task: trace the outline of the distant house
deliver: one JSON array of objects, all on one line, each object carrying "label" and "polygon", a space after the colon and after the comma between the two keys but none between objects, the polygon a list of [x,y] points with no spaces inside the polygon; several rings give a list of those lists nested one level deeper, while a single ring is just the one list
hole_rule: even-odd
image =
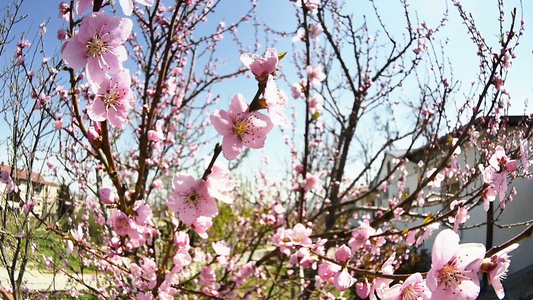
[{"label": "distant house", "polygon": [[[526,226],[524,223],[533,221],[533,180],[521,178],[515,178],[509,186],[508,192],[514,187],[518,193],[513,196],[513,202],[507,203],[505,210],[499,217],[497,225],[487,226],[488,215],[481,204],[475,207],[470,211],[470,218],[458,232],[461,238],[461,243],[476,242],[486,244],[492,238],[492,246],[497,246],[507,241],[524,230]],[[404,151],[390,151],[386,153],[379,171],[370,187],[376,187],[392,171],[398,160],[406,159],[404,165],[408,175],[402,180],[398,169],[395,173],[394,178],[388,181],[387,188],[379,191],[379,197],[372,203],[378,207],[388,208],[388,200],[397,197],[401,202],[401,197],[409,194],[416,190],[418,182],[427,177],[427,172],[440,161],[442,151],[451,145],[451,135],[441,139],[442,146],[439,150],[425,146],[408,152]],[[520,247],[511,253],[511,263],[508,274],[507,279],[503,281],[507,299],[533,299],[533,238],[527,238],[520,241]],[[442,182],[440,186],[434,188],[424,194],[425,205],[416,209],[419,214],[427,214],[449,209],[450,202],[455,199],[460,201],[462,196],[474,187],[480,187],[482,183],[481,179],[473,182],[464,189],[458,190],[464,185],[453,177]],[[476,162],[480,156],[471,144],[465,143],[457,157],[457,163],[463,170],[467,164],[469,168],[477,168]],[[524,117],[508,117],[507,130],[512,132]],[[490,291],[480,294],[479,299],[497,299],[496,295]],[[432,244],[431,240],[422,247],[431,250]],[[427,167],[423,170],[418,163],[422,160]],[[493,203],[495,209],[499,204],[498,197]],[[413,205],[417,207],[416,200]],[[406,223],[406,228],[410,225]]]},{"label": "distant house", "polygon": [[[0,203],[0,208],[11,210],[17,213],[21,212],[22,206],[21,199],[24,201],[31,200],[35,201],[34,212],[43,216],[48,217],[55,214],[57,209],[57,198],[59,190],[59,185],[45,180],[41,174],[33,172],[31,173],[25,170],[15,169],[1,163],[0,166],[0,172],[8,172],[13,180],[15,186],[18,187],[19,193],[3,194],[2,195]],[[4,192],[4,186],[1,186],[1,191]],[[0,185],[4,185],[6,184],[0,183]]]}]

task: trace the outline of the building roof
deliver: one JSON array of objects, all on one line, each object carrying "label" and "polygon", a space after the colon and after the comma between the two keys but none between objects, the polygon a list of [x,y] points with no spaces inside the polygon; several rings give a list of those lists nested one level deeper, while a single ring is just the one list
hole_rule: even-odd
[{"label": "building roof", "polygon": [[42,176],[41,174],[34,172],[30,173],[26,170],[18,169],[14,169],[12,172],[12,167],[7,165],[6,165],[2,162],[0,165],[1,172],[8,171],[14,180],[19,180],[30,181],[29,178],[31,178],[31,182],[39,184],[41,184],[49,186],[58,186],[55,183],[46,181]]}]

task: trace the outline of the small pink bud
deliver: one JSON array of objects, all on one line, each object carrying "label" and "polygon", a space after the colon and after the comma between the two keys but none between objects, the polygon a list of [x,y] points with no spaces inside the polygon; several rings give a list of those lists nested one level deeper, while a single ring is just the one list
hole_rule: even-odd
[{"label": "small pink bud", "polygon": [[101,189],[100,189],[99,193],[101,201],[106,204],[115,204],[116,202],[116,197],[115,193],[111,190],[107,188],[103,188]]},{"label": "small pink bud", "polygon": [[87,133],[89,141],[95,148],[98,148],[100,145],[101,141],[101,137],[99,133],[94,127],[90,127]]},{"label": "small pink bud", "polygon": [[351,257],[351,249],[345,245],[342,245],[342,246],[338,248],[335,254],[336,257],[338,261],[342,263],[346,263]]}]

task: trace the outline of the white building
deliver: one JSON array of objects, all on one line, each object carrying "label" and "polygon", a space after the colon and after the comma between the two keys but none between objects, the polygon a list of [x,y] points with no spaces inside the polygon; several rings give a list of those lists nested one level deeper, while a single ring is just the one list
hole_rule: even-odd
[{"label": "white building", "polygon": [[[38,173],[32,172],[31,175],[28,171],[19,169],[14,169],[2,163],[0,166],[0,172],[6,171],[10,174],[14,184],[19,192],[19,193],[4,194],[3,192],[0,202],[0,208],[3,209],[7,208],[15,213],[19,213],[22,209],[22,204],[20,200],[26,201],[27,198],[35,201],[34,212],[43,216],[48,217],[55,214],[57,209],[57,198],[59,190],[59,185],[47,181]],[[4,184],[2,183],[1,191],[4,192]]]}]

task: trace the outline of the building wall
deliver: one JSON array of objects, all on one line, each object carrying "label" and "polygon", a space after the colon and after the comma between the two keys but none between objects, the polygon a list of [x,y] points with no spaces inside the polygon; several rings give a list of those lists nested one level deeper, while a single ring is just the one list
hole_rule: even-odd
[{"label": "building wall", "polygon": [[[27,180],[16,180],[14,184],[20,189],[20,196],[23,200],[28,199],[32,199],[35,201],[34,212],[38,214],[47,216],[48,218],[53,217],[56,213],[57,207],[58,185],[51,183],[41,184],[43,183],[34,183],[28,184]],[[6,206],[14,210],[21,211],[21,205],[18,200],[13,197],[13,195],[7,195],[2,192],[5,190],[5,184],[0,182],[0,191],[2,191],[0,207]],[[28,190],[30,190],[30,195],[28,195]]]}]

